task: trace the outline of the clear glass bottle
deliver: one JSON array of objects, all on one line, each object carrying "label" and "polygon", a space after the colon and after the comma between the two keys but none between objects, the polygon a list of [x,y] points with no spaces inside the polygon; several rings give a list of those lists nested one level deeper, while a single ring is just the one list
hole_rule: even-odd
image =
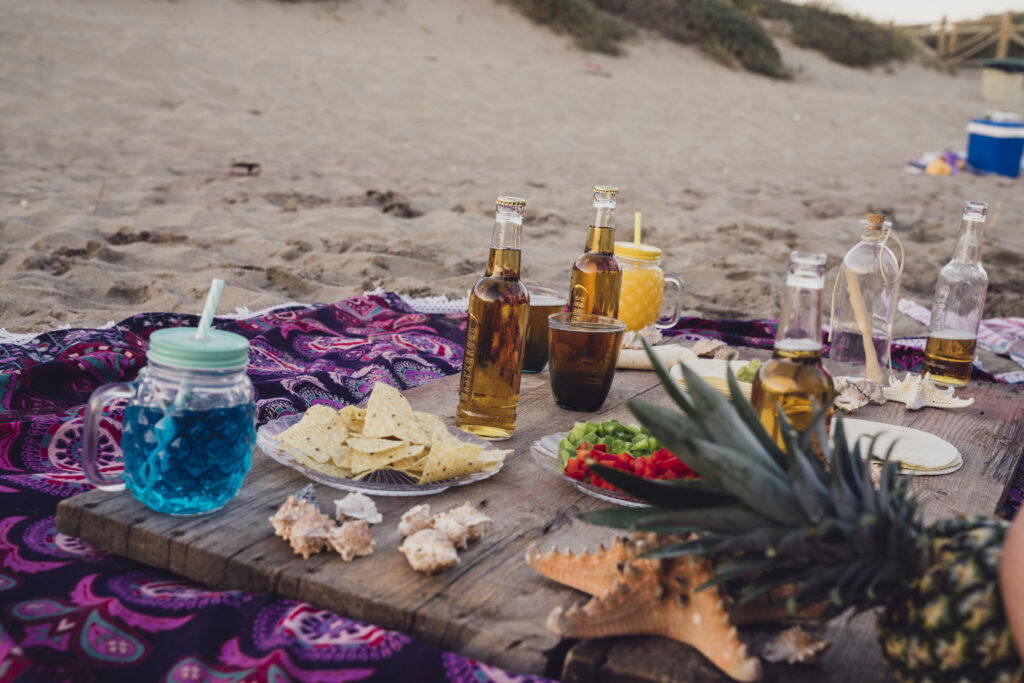
[{"label": "clear glass bottle", "polygon": [[980,263],[983,229],[987,214],[987,203],[968,201],[965,205],[958,240],[952,259],[940,270],[936,284],[922,373],[930,373],[930,381],[949,386],[965,386],[968,382],[976,349],[977,333],[981,319],[988,281],[987,273]]},{"label": "clear glass bottle", "polygon": [[866,378],[878,384],[888,384],[890,371],[890,358],[892,329],[903,263],[888,245],[892,223],[885,221],[885,215],[872,213],[862,223],[865,229],[860,242],[848,251],[840,266],[832,301],[830,332],[830,367],[835,374]]},{"label": "clear glass bottle", "polygon": [[515,428],[529,307],[529,296],[526,288],[520,281],[520,243],[525,199],[503,196],[497,199],[493,234],[486,272],[470,292],[466,339],[455,425],[463,430],[489,440],[504,440],[511,436]]},{"label": "clear glass bottle", "polygon": [[790,256],[786,297],[780,318],[772,358],[762,365],[753,381],[751,402],[763,425],[779,446],[784,447],[777,405],[796,429],[803,430],[809,426],[816,405],[830,407],[825,421],[828,426],[831,416],[831,401],[834,388],[831,377],[823,366],[821,358],[822,308],[825,254],[793,251]]},{"label": "clear glass bottle", "polygon": [[610,186],[595,186],[594,193],[595,218],[589,229],[584,253],[575,259],[570,274],[569,311],[574,315],[594,314],[613,318],[617,318],[622,277],[621,269],[614,254],[614,213],[618,189]]}]

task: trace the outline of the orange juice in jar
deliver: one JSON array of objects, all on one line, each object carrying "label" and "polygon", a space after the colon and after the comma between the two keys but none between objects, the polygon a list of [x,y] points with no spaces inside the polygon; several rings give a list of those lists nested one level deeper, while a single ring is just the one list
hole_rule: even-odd
[{"label": "orange juice in jar", "polygon": [[[651,245],[633,242],[615,242],[614,253],[622,271],[622,281],[619,299],[618,319],[626,323],[628,331],[637,331],[652,324],[663,329],[674,326],[679,316],[682,282],[678,277],[665,274],[661,268],[661,249]],[[671,312],[665,316],[661,316],[662,307],[666,300],[671,303]]]}]

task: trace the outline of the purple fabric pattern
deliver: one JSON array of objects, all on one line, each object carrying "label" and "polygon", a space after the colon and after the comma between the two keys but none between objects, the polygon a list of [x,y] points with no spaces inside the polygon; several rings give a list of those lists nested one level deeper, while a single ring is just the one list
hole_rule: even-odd
[{"label": "purple fabric pattern", "polygon": [[[38,336],[26,345],[0,344],[0,576],[0,681],[166,681],[170,682],[357,681],[536,681],[541,679],[504,672],[441,650],[406,636],[301,603],[243,591],[219,591],[125,560],[55,531],[55,506],[60,499],[90,489],[79,464],[82,412],[91,391],[108,382],[133,380],[144,363],[148,336],[162,327],[197,324],[197,316],[152,313],[132,316],[110,329],[55,331]],[[240,333],[251,340],[250,377],[256,390],[259,423],[321,403],[339,406],[363,401],[376,380],[406,389],[460,370],[466,316],[424,315],[409,309],[394,295],[354,297],[337,303],[281,311],[241,321],[217,320],[217,327]],[[107,471],[119,471],[120,409],[114,407],[102,423],[101,462]]]}]

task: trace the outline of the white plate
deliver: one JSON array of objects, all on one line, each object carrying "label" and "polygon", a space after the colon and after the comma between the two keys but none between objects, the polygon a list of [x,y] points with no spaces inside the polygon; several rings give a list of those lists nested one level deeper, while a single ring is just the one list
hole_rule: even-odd
[{"label": "white plate", "polygon": [[861,448],[866,450],[870,443],[870,438],[876,434],[881,434],[875,446],[875,453],[882,458],[892,443],[896,440],[896,445],[893,451],[892,458],[906,466],[901,467],[901,473],[919,475],[932,475],[947,474],[958,470],[963,464],[962,456],[956,447],[936,435],[907,427],[856,419],[843,419],[843,425],[850,449],[861,439]]},{"label": "white plate", "polygon": [[646,504],[621,491],[614,491],[598,487],[572,478],[566,475],[560,466],[559,453],[559,444],[566,435],[566,432],[560,432],[543,437],[532,445],[530,453],[536,463],[549,472],[572,484],[581,491],[601,500],[628,507],[648,507]]},{"label": "white plate", "polygon": [[[727,381],[727,368],[732,367],[734,374],[741,368],[746,366],[750,361],[735,360],[731,361],[712,359],[696,359],[683,363],[689,368],[695,372],[710,385],[729,399],[731,396]],[[670,369],[670,375],[686,389],[686,384],[682,370],[681,365],[677,364]],[[752,383],[744,382],[738,382],[745,397],[749,400],[751,396]]]},{"label": "white plate", "polygon": [[[435,494],[454,486],[460,486],[484,480],[495,475],[502,467],[422,485],[416,483],[413,477],[394,470],[377,470],[360,479],[351,479],[334,476],[311,469],[294,458],[292,450],[284,447],[276,436],[301,420],[303,414],[291,414],[270,421],[257,430],[257,446],[271,458],[281,464],[296,470],[312,480],[336,489],[380,496],[414,496]],[[492,449],[492,444],[449,425],[449,432],[460,441],[479,444]]]}]

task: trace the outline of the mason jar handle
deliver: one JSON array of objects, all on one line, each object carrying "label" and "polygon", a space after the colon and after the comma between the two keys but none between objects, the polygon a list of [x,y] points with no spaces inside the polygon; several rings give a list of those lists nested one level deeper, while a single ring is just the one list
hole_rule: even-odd
[{"label": "mason jar handle", "polygon": [[672,313],[668,316],[663,316],[658,318],[655,323],[656,328],[661,329],[668,329],[674,327],[678,320],[680,314],[681,308],[683,285],[682,279],[673,275],[665,275],[664,280],[664,290],[663,301],[671,302],[672,306]]},{"label": "mason jar handle", "polygon": [[104,386],[94,391],[89,400],[84,418],[81,458],[84,472],[88,480],[101,491],[120,491],[125,489],[126,485],[122,477],[108,477],[100,471],[98,449],[99,425],[105,405],[117,398],[128,398],[134,395],[134,385],[130,383],[112,383]]}]

